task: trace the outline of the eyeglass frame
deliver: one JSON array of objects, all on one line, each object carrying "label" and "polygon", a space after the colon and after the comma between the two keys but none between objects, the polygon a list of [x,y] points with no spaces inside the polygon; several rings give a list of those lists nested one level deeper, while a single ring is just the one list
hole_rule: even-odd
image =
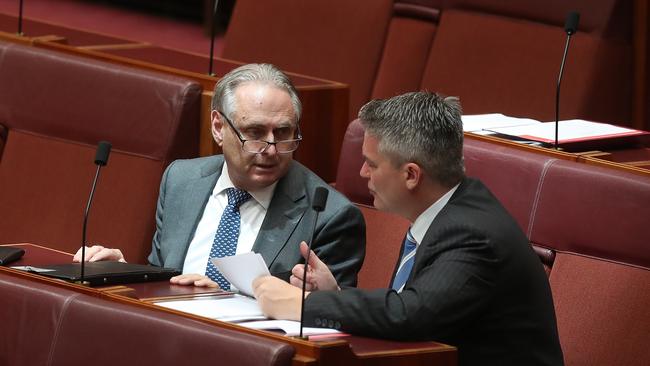
[{"label": "eyeglass frame", "polygon": [[[265,152],[271,145],[275,146],[277,153],[282,154],[286,154],[291,153],[297,150],[299,146],[300,142],[303,138],[300,129],[299,123],[296,124],[297,129],[295,133],[297,138],[292,139],[277,141],[273,142],[264,140],[246,139],[244,138],[242,133],[236,128],[234,124],[224,113],[219,110],[214,110],[218,113],[224,118],[230,127],[235,133],[242,145],[242,151],[253,154],[261,154]],[[245,143],[249,141],[252,142],[261,142],[266,143],[266,146],[260,151],[257,152],[244,149]],[[296,148],[292,150],[288,151],[279,151],[277,147],[277,143],[283,143],[286,142],[297,142]]]}]

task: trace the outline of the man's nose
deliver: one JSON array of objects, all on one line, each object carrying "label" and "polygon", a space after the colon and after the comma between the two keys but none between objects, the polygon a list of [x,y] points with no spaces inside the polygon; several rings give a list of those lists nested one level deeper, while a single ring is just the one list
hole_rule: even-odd
[{"label": "man's nose", "polygon": [[361,177],[365,178],[369,178],[367,163],[365,162],[364,162],[361,168],[359,173]]}]

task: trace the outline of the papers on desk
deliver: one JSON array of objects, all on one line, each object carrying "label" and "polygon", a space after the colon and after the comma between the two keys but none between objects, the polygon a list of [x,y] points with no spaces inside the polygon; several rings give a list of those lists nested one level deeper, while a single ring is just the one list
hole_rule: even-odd
[{"label": "papers on desk", "polygon": [[[560,144],[621,137],[648,134],[647,132],[617,126],[609,124],[576,119],[572,120],[564,120],[558,122],[558,141]],[[536,124],[510,127],[496,128],[490,128],[491,132],[537,141],[548,143],[554,143],[555,139],[555,122],[547,122]]]},{"label": "papers on desk", "polygon": [[[283,332],[288,336],[296,336],[300,334],[300,322],[296,321],[282,320],[264,320],[260,321],[254,321],[239,323],[241,326],[253,329],[264,330],[279,330]],[[303,335],[311,335],[334,334],[344,334],[336,329],[326,328],[303,327]]]},{"label": "papers on desk", "polygon": [[225,298],[207,298],[203,297],[194,299],[173,301],[155,302],[153,303],[159,306],[213,319],[230,322],[235,322],[249,320],[266,319],[261,310],[256,300],[246,296],[236,294],[231,297]]},{"label": "papers on desk", "polygon": [[[194,299],[170,301],[154,302],[154,304],[159,306],[209,318],[237,324],[252,329],[274,331],[280,331],[289,336],[299,335],[300,327],[300,323],[296,321],[278,320],[268,320],[263,314],[256,300],[253,298],[236,294],[231,297],[216,297],[210,298],[202,297],[198,297]],[[325,328],[316,328],[306,327],[302,329],[304,335],[344,334],[335,329]]]},{"label": "papers on desk", "polygon": [[252,281],[261,276],[270,275],[266,263],[259,253],[248,252],[243,254],[220,258],[211,258],[211,261],[230,283],[241,293],[253,297]]},{"label": "papers on desk", "polygon": [[541,122],[537,120],[528,118],[521,118],[506,116],[499,113],[493,113],[491,114],[469,115],[463,115],[462,118],[464,132],[470,132],[483,135],[488,135],[495,134],[492,130],[498,128],[533,125],[541,124]]}]

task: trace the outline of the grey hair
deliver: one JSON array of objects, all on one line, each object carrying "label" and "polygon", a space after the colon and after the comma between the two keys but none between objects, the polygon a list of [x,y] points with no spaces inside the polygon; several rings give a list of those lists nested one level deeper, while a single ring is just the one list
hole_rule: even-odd
[{"label": "grey hair", "polygon": [[270,64],[256,64],[254,63],[241,66],[229,72],[220,79],[215,86],[214,93],[211,104],[212,110],[217,110],[225,114],[228,118],[232,119],[236,108],[234,95],[236,88],[245,83],[252,82],[263,84],[268,84],[285,91],[289,94],[293,107],[295,113],[296,123],[299,121],[302,110],[302,106],[296,90],[294,86],[286,74],[285,74],[275,66]]},{"label": "grey hair", "polygon": [[424,91],[408,93],[384,100],[373,100],[362,107],[359,113],[359,117],[367,133],[378,139],[378,150],[387,156],[396,167],[411,161],[418,164],[430,178],[446,187],[452,187],[464,177],[463,146],[463,133],[461,117],[462,112],[458,97],[443,97],[434,93]]}]

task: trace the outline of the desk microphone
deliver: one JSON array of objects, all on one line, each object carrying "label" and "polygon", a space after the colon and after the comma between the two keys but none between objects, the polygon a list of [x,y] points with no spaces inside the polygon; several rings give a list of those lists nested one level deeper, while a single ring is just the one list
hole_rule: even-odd
[{"label": "desk microphone", "polygon": [[312,201],[312,208],[315,212],[315,216],[312,230],[310,239],[308,243],[308,253],[305,262],[303,277],[301,305],[300,327],[299,338],[303,339],[303,328],[304,306],[306,287],[306,279],[308,268],[308,263],[311,252],[311,247],[319,213],[325,209],[327,199],[329,191],[323,187],[317,187],[314,193]]},{"label": "desk microphone", "polygon": [[215,76],[213,73],[213,60],[214,46],[216,22],[217,12],[219,0],[215,0],[214,11],[213,9],[212,17],[210,25],[211,31],[210,43],[209,64],[209,68],[208,75],[211,76]]},{"label": "desk microphone", "polygon": [[577,32],[580,14],[577,12],[570,12],[567,16],[564,29],[567,35],[564,52],[560,68],[559,75],[557,83],[556,92],[556,96],[555,121],[555,136],[554,147],[556,150],[559,148],[558,143],[559,111],[560,95],[560,90],[561,80],[563,75],[564,67],[567,55],[570,42],[571,36]]},{"label": "desk microphone", "polygon": [[92,201],[99,176],[101,167],[107,165],[109,155],[111,148],[111,143],[106,141],[100,141],[97,148],[94,162],[97,166],[96,174],[95,175],[84,215],[82,234],[82,247],[80,271],[80,279],[79,283],[83,285],[87,284],[84,277],[85,261],[86,233],[87,229],[87,222]]}]

